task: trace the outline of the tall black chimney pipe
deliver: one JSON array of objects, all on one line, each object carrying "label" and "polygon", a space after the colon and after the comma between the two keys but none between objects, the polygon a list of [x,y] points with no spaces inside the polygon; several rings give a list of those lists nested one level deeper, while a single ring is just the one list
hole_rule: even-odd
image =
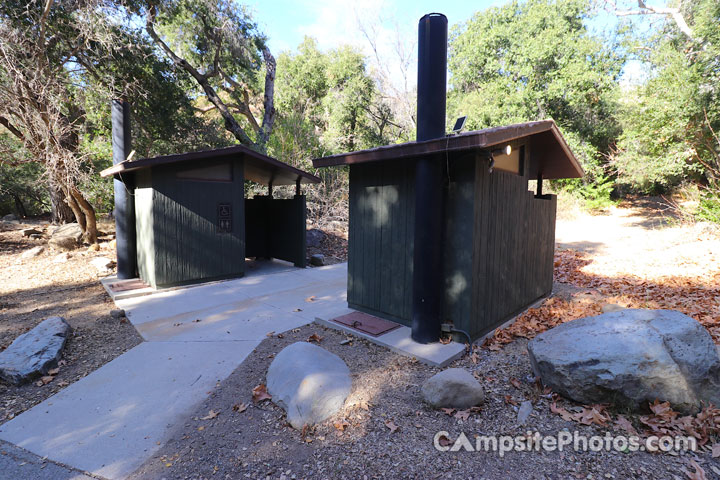
[{"label": "tall black chimney pipe", "polygon": [[[420,343],[438,342],[441,330],[442,300],[444,296],[442,269],[444,215],[443,168],[444,155],[436,156],[426,155],[417,159],[415,186],[415,219],[413,277],[412,339]],[[420,18],[418,29],[417,133],[417,141],[445,137],[447,46],[448,20],[443,14],[431,13]]]},{"label": "tall black chimney pipe", "polygon": [[[114,211],[116,230],[117,274],[119,279],[128,279],[137,277],[135,213],[132,179],[124,177],[120,180],[114,179]],[[131,151],[130,109],[128,103],[122,100],[113,100],[111,107],[112,133],[113,164],[117,164],[125,160]]]}]

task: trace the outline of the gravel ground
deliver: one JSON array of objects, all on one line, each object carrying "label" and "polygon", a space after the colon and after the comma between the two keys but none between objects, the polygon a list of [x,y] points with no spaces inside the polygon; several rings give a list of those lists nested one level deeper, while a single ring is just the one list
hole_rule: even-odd
[{"label": "gravel ground", "polygon": [[[360,339],[312,324],[285,334],[266,339],[229,378],[217,385],[210,395],[172,436],[162,449],[133,475],[133,479],[183,479],[402,478],[573,479],[685,479],[720,478],[720,463],[706,447],[695,453],[669,454],[598,452],[510,452],[503,457],[493,452],[440,452],[433,447],[434,434],[445,430],[452,442],[463,432],[473,442],[476,435],[524,435],[529,431],[551,436],[566,430],[588,436],[616,432],[613,428],[566,421],[550,410],[552,398],[533,383],[525,339],[519,338],[497,350],[479,349],[452,364],[473,371],[485,389],[487,398],[480,411],[462,415],[430,409],[421,400],[420,387],[425,380],[439,371]],[[605,216],[567,215],[558,221],[559,242],[592,255],[598,273],[611,277],[629,269],[636,275],[643,274],[650,278],[669,274],[661,269],[671,267],[671,274],[698,275],[719,250],[717,238],[700,229],[670,223],[652,206],[632,205],[613,209]],[[274,355],[291,342],[306,341],[314,332],[323,338],[319,345],[342,357],[353,373],[353,391],[341,413],[303,434],[289,427],[282,410],[270,402],[252,403],[252,388],[265,382],[265,374]],[[553,294],[580,307],[588,302],[603,303],[586,288],[558,282]],[[526,426],[517,424],[518,404],[529,399],[534,407]],[[573,413],[582,411],[583,406],[557,398],[557,406]],[[626,412],[611,412],[623,414],[637,426],[637,417]],[[691,460],[703,469],[705,476],[697,475]],[[340,345],[347,338],[353,338],[352,344]]]},{"label": "gravel ground", "polygon": [[[446,430],[453,442],[462,431],[471,439],[476,435],[522,435],[530,431],[552,436],[565,429],[587,435],[604,435],[604,429],[568,422],[550,412],[548,399],[528,379],[531,375],[525,340],[517,340],[498,352],[479,350],[476,356],[467,355],[452,365],[473,371],[484,386],[487,398],[481,409],[464,419],[427,407],[421,399],[420,384],[439,371],[365,341],[317,325],[308,325],[279,337],[267,338],[230,377],[218,385],[164,447],[130,478],[140,479],[283,478],[351,479],[360,478],[463,478],[514,479],[687,478],[684,473],[690,459],[695,459],[711,477],[716,470],[720,475],[720,464],[706,452],[677,456],[644,453],[511,452],[502,458],[495,452],[438,452],[433,445],[434,434]],[[342,412],[303,435],[286,424],[284,411],[268,401],[252,404],[252,389],[265,381],[265,374],[274,355],[291,342],[306,341],[314,332],[323,338],[319,345],[340,356],[348,365],[353,375],[353,391]],[[526,426],[517,425],[517,404],[524,400],[534,401],[534,409]],[[215,418],[203,420],[211,410],[219,413]],[[350,345],[340,345],[347,338],[354,338]],[[569,402],[563,402],[566,409],[574,408]]]},{"label": "gravel ground", "polygon": [[[23,237],[20,230],[29,227],[44,230],[48,224],[38,221],[19,225],[0,222],[0,350],[4,349],[17,337],[50,316],[63,316],[74,329],[64,350],[59,372],[51,382],[42,386],[32,383],[18,387],[0,383],[0,424],[43,401],[141,342],[141,337],[126,319],[113,319],[109,313],[115,307],[99,281],[100,276],[95,267],[88,262],[97,256],[114,257],[112,242],[103,242],[98,251],[81,248],[70,253],[70,258],[64,263],[56,263],[52,260],[60,253],[47,249],[47,236],[36,240]],[[46,249],[38,258],[20,259],[22,252],[39,245],[46,245]],[[108,230],[112,225],[101,224],[101,229]]]}]

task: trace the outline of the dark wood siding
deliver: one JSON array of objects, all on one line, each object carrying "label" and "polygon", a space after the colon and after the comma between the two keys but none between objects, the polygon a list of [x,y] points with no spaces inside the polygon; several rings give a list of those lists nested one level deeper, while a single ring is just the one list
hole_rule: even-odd
[{"label": "dark wood siding", "polygon": [[302,268],[306,267],[306,197],[302,195],[287,199],[277,199],[266,196],[259,196],[245,200],[246,257],[275,258],[291,262],[297,267]]},{"label": "dark wood siding", "polygon": [[473,317],[472,313],[473,235],[475,195],[475,173],[476,163],[475,154],[454,159],[448,163],[449,171],[449,179],[445,205],[446,221],[444,239],[444,282],[445,290],[443,314],[443,320],[454,324],[457,328],[467,331],[474,329],[471,324]]},{"label": "dark wood siding", "polygon": [[[197,181],[176,178],[174,166],[157,167],[153,169],[153,239],[155,262],[155,286],[160,287],[237,276],[244,274],[245,247],[244,242],[244,185],[242,161],[236,159],[233,163],[233,178],[232,182]],[[232,210],[232,232],[220,233],[217,226],[219,203],[231,204]]]},{"label": "dark wood siding", "polygon": [[350,167],[350,206],[348,288],[348,303],[355,308],[378,314],[408,325],[411,317],[412,266],[414,235],[414,163],[410,160],[402,160],[395,162],[380,162],[373,164],[354,165]]},{"label": "dark wood siding", "polygon": [[154,191],[152,187],[152,178],[150,170],[144,170],[139,172],[135,176],[135,188],[133,192],[135,196],[136,234],[136,246],[138,271],[140,278],[152,286],[156,286],[155,271],[155,255],[153,225],[153,205]]},{"label": "dark wood siding", "polygon": [[[450,170],[445,206],[444,259],[444,298],[443,319],[468,332],[475,339],[491,331],[541,297],[550,293],[552,285],[556,200],[554,196],[540,199],[527,189],[529,170],[526,165],[522,175],[498,171],[488,172],[488,160],[473,155],[461,157],[451,154],[448,163]],[[348,305],[410,326],[412,316],[412,269],[414,226],[414,165],[412,159],[356,164],[350,165],[350,205]]]},{"label": "dark wood siding", "polygon": [[541,297],[549,294],[552,288],[556,201],[556,197],[535,198],[533,192],[527,191],[528,181],[527,173],[522,176],[500,171],[488,172],[488,161],[478,160],[475,178],[475,195],[472,304],[473,315],[468,330],[472,337],[476,338],[488,333]]}]

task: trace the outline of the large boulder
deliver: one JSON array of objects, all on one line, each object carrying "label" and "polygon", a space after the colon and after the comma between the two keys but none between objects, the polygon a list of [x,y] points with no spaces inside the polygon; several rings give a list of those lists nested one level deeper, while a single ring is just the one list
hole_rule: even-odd
[{"label": "large boulder", "polygon": [[311,229],[306,232],[306,243],[307,247],[314,248],[319,248],[326,235],[324,232],[318,229]]},{"label": "large boulder", "polygon": [[449,368],[433,376],[424,382],[421,389],[422,394],[425,401],[432,406],[438,408],[458,408],[465,409],[482,403],[484,399],[484,391],[480,384],[470,372],[460,368]]},{"label": "large boulder", "polygon": [[21,335],[12,342],[9,347],[0,353],[0,378],[11,384],[19,385],[30,381],[40,376],[47,374],[50,369],[56,367],[71,328],[62,317],[50,317],[28,332]]},{"label": "large boulder", "polygon": [[267,390],[272,396],[273,401],[287,412],[287,420],[295,429],[301,429],[306,425],[310,426],[326,419],[341,409],[347,397],[350,393],[352,384],[349,369],[342,359],[318,346],[305,342],[297,342],[286,347],[276,355],[267,372]]},{"label": "large boulder", "polygon": [[695,320],[677,311],[629,309],[576,320],[558,326],[537,336],[528,345],[529,356],[534,372],[544,383],[558,393],[581,403],[610,403],[635,409],[655,400],[669,401],[676,410],[693,413],[706,401],[720,406],[720,357],[709,333]]},{"label": "large boulder", "polygon": [[83,233],[82,229],[78,223],[68,223],[55,228],[52,232],[51,237],[47,244],[53,248],[59,250],[72,250],[77,248],[82,244]]}]

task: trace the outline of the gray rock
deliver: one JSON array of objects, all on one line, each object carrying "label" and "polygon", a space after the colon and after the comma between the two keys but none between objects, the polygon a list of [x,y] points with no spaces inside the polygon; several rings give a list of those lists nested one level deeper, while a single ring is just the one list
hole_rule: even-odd
[{"label": "gray rock", "polygon": [[437,408],[468,408],[482,403],[484,399],[484,393],[483,388],[470,372],[460,368],[449,368],[433,376],[423,383],[421,390],[424,400],[429,404]]},{"label": "gray rock", "polygon": [[315,254],[310,257],[310,264],[316,266],[323,266],[325,263],[325,256],[322,254]]},{"label": "gray rock", "polygon": [[286,347],[276,355],[267,372],[267,390],[272,396],[272,400],[286,411],[288,421],[295,429],[301,429],[306,425],[313,425],[330,417],[342,408],[346,398],[350,393],[352,384],[349,369],[342,359],[318,346],[305,342],[296,342]]},{"label": "gray rock", "polygon": [[2,221],[10,222],[19,220],[18,219],[18,217],[14,214],[8,214],[2,217]]},{"label": "gray rock", "polygon": [[315,248],[319,248],[323,239],[326,237],[325,233],[318,229],[311,229],[306,232],[307,247]]},{"label": "gray rock", "polygon": [[27,259],[36,257],[43,253],[45,249],[43,246],[38,246],[30,249],[22,253],[21,256],[22,259]]},{"label": "gray rock", "polygon": [[76,223],[68,223],[53,229],[50,240],[48,242],[50,247],[60,250],[72,250],[78,248],[82,242],[83,234],[82,228]]},{"label": "gray rock", "polygon": [[70,327],[62,317],[50,317],[28,332],[21,335],[14,340],[9,347],[0,353],[0,378],[10,383],[17,385],[23,384],[43,375],[56,366],[70,331]]},{"label": "gray rock", "polygon": [[531,401],[523,401],[520,406],[518,410],[517,417],[517,421],[519,425],[525,425],[530,416],[533,411],[533,406]]},{"label": "gray rock", "polygon": [[95,266],[99,273],[105,273],[110,272],[115,263],[114,261],[106,257],[95,257],[89,262],[94,266]]},{"label": "gray rock", "polygon": [[709,333],[695,320],[679,312],[667,310],[641,310],[630,309],[571,321],[536,336],[528,345],[529,356],[534,372],[548,386],[558,393],[581,403],[613,403],[619,406],[636,409],[653,400],[669,401],[675,409],[684,412],[696,412],[702,401],[720,405],[720,357]]},{"label": "gray rock", "polygon": [[621,306],[616,304],[606,303],[601,306],[601,309],[603,313],[608,313],[625,310],[625,308]]},{"label": "gray rock", "polygon": [[42,235],[42,232],[33,228],[29,228],[21,230],[23,236],[28,237],[30,237],[34,235]]},{"label": "gray rock", "polygon": [[71,254],[68,252],[64,252],[59,254],[53,258],[53,263],[65,263],[71,258]]},{"label": "gray rock", "polygon": [[114,309],[110,311],[111,318],[120,319],[126,316],[125,310],[121,309]]}]

